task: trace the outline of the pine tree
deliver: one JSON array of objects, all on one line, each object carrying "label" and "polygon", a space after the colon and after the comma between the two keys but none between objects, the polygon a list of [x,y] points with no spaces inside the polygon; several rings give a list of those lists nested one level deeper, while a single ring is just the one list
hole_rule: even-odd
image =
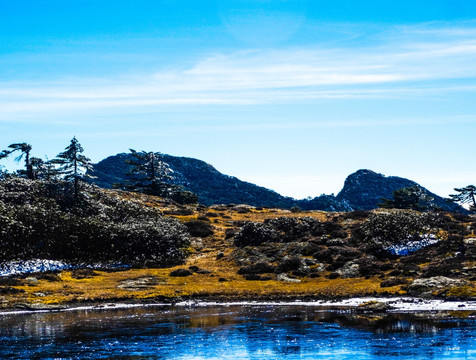
[{"label": "pine tree", "polygon": [[141,151],[139,152],[131,148],[131,158],[125,161],[131,166],[130,171],[126,174],[129,178],[125,187],[130,190],[137,191],[152,195],[161,196],[167,196],[168,189],[172,186],[168,183],[172,178],[173,171],[162,159],[162,155],[158,153]]},{"label": "pine tree", "polygon": [[4,158],[17,151],[21,153],[15,159],[16,162],[20,161],[25,156],[25,160],[26,178],[33,180],[34,178],[34,174],[32,165],[30,157],[30,153],[32,149],[32,145],[25,143],[15,143],[8,146],[9,149],[3,150],[0,154],[0,159]]},{"label": "pine tree", "polygon": [[91,160],[83,155],[82,154],[84,150],[76,138],[74,136],[69,146],[66,147],[64,152],[58,154],[56,159],[51,162],[60,166],[58,170],[59,174],[61,174],[65,180],[74,182],[74,195],[77,200],[79,193],[80,182],[85,180],[87,176],[86,171],[92,168]]},{"label": "pine tree", "polygon": [[472,185],[468,185],[468,186],[461,188],[457,188],[453,189],[458,193],[450,195],[451,200],[454,202],[465,204],[469,204],[470,206],[470,211],[472,212],[476,212],[476,186]]},{"label": "pine tree", "polygon": [[431,208],[431,202],[433,199],[418,185],[413,186],[396,190],[393,193],[393,199],[387,199],[383,198],[381,203],[377,205],[382,208],[407,209],[411,209],[419,211],[427,210]]}]

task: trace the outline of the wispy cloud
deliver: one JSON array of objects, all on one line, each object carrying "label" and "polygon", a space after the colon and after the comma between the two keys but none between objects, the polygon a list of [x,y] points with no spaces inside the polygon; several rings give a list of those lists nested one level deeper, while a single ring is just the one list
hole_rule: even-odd
[{"label": "wispy cloud", "polygon": [[127,108],[148,109],[158,109],[164,106],[262,104],[289,102],[307,102],[319,99],[386,98],[401,98],[419,96],[433,96],[456,92],[474,92],[476,86],[466,83],[476,77],[476,23],[458,27],[429,25],[389,29],[386,35],[389,40],[366,46],[321,49],[316,46],[262,51],[258,50],[243,51],[226,54],[217,54],[199,60],[191,67],[164,71],[151,69],[150,74],[115,76],[103,79],[70,79],[66,82],[59,74],[57,80],[47,79],[30,82],[13,81],[0,83],[0,121],[25,118],[31,115],[61,113],[70,111],[89,112]]}]

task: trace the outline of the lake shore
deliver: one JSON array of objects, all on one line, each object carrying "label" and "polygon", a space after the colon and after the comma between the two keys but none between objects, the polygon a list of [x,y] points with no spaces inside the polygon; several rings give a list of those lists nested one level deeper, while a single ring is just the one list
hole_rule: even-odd
[{"label": "lake shore", "polygon": [[[385,312],[397,313],[408,312],[476,312],[476,300],[464,301],[448,301],[440,299],[426,299],[410,297],[363,297],[361,298],[352,298],[336,300],[266,300],[262,299],[249,301],[239,299],[226,301],[200,300],[195,300],[154,302],[150,300],[146,302],[135,302],[99,303],[82,304],[74,303],[57,306],[52,305],[32,307],[20,306],[0,310],[0,316],[5,315],[16,315],[40,312],[55,312],[59,311],[63,312],[86,311],[92,310],[96,311],[119,310],[119,309],[153,307],[191,307],[196,308],[250,306],[262,307],[273,306],[285,306],[310,307],[332,311]],[[388,307],[384,309],[367,309],[366,304],[384,304]]]}]

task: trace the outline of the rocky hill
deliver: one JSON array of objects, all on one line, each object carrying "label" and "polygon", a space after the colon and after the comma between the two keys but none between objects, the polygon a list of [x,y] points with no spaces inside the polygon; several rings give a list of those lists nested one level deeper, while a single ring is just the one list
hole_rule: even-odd
[{"label": "rocky hill", "polygon": [[[197,194],[201,203],[208,206],[214,204],[247,204],[260,207],[275,207],[288,209],[295,206],[305,210],[348,211],[362,209],[366,210],[377,208],[382,198],[392,198],[393,191],[418,184],[410,180],[392,176],[387,177],[369,170],[360,170],[348,176],[342,190],[337,196],[329,195],[323,195],[310,199],[297,200],[290,197],[283,196],[274,191],[238,179],[221,173],[211,165],[201,160],[185,157],[177,157],[164,154],[163,159],[173,171],[172,183],[183,186],[187,190]],[[115,183],[124,183],[127,179],[127,173],[131,166],[125,163],[131,154],[122,153],[107,158],[94,165],[92,173],[94,177],[93,182],[102,188],[112,188]],[[433,198],[433,203],[437,206],[448,211],[457,211],[464,212],[464,209],[424,189],[427,194]]]},{"label": "rocky hill", "polygon": [[416,186],[422,189],[425,194],[431,199],[430,204],[434,207],[443,209],[447,211],[460,212],[464,210],[459,205],[449,202],[445,199],[433,193],[411,180],[394,176],[387,176],[368,170],[360,170],[348,176],[345,181],[343,189],[337,194],[336,199],[341,202],[345,201],[354,209],[370,210],[376,208],[383,198],[392,199],[394,191],[404,188]]}]

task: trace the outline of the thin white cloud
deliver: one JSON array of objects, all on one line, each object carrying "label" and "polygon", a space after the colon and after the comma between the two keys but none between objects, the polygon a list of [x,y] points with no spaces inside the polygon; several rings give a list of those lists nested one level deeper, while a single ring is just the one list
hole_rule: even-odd
[{"label": "thin white cloud", "polygon": [[164,106],[266,104],[272,103],[313,101],[317,99],[398,98],[441,95],[456,92],[475,92],[475,86],[466,84],[476,78],[476,24],[472,24],[459,27],[438,27],[434,25],[396,28],[387,32],[391,40],[374,46],[321,49],[311,47],[262,51],[258,50],[216,55],[200,60],[190,68],[164,71],[155,71],[150,74],[124,77],[120,75],[107,79],[45,80],[30,82],[0,82],[0,122],[32,115],[61,113],[73,110],[84,112],[105,111],[120,108],[159,108]]}]

